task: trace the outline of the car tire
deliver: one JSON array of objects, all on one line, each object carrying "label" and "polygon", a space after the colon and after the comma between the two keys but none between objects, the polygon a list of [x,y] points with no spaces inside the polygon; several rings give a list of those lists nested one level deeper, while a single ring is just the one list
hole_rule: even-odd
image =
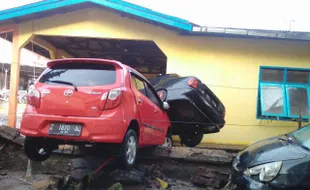
[{"label": "car tire", "polygon": [[191,133],[183,133],[179,135],[181,140],[181,144],[183,144],[188,147],[195,147],[202,141],[204,134],[199,132],[193,132]]},{"label": "car tire", "polygon": [[138,139],[135,131],[131,129],[129,129],[126,134],[123,142],[121,146],[120,153],[120,161],[121,165],[125,168],[130,168],[135,165],[136,160],[138,145]]},{"label": "car tire", "polygon": [[[43,162],[43,161],[47,160],[50,156],[52,151],[49,149],[43,146],[42,140],[37,138],[27,137],[26,136],[24,143],[24,147],[25,153],[28,158],[29,159],[33,161]],[[43,147],[44,151],[45,152],[40,153],[40,151]]]}]

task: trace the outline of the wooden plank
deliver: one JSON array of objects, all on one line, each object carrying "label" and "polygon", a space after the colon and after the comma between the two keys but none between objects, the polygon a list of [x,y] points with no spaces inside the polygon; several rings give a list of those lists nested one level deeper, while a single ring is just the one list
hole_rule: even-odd
[{"label": "wooden plank", "polygon": [[[199,148],[216,149],[225,150],[229,152],[238,152],[246,148],[248,146],[244,145],[240,145],[226,144],[213,144],[205,143],[201,143],[194,148]],[[181,146],[180,142],[174,142],[174,145],[177,146]]]},{"label": "wooden plank", "polygon": [[15,128],[13,128],[3,125],[1,126],[0,127],[0,137],[4,138],[5,139],[10,141],[14,140],[14,139],[19,133],[17,129]]},{"label": "wooden plank", "polygon": [[21,136],[18,136],[17,138],[12,141],[12,142],[21,146],[24,146],[24,142],[25,138]]},{"label": "wooden plank", "polygon": [[[209,149],[198,148],[178,147],[167,148],[161,147],[157,147],[151,151],[147,148],[141,150],[138,155],[138,159],[146,159],[151,160],[164,159],[169,160],[169,159],[185,161],[192,162],[196,162],[210,164],[230,164],[237,153],[227,152],[223,150]],[[61,148],[53,152],[59,154],[63,153],[65,155],[72,155],[72,150],[73,146],[67,146],[63,149]],[[75,150],[73,154],[76,156],[81,155],[78,150]]]},{"label": "wooden plank", "polygon": [[146,159],[171,159],[187,161],[192,162],[208,163],[223,164],[230,164],[235,156],[235,154],[233,153],[229,153],[225,151],[222,150],[208,149],[197,148],[179,147],[166,148],[162,147],[157,147],[154,151],[150,152],[146,152],[139,155],[139,158]]},{"label": "wooden plank", "polygon": [[[223,150],[209,149],[198,148],[178,147],[167,148],[161,147],[157,147],[151,151],[147,148],[141,150],[138,155],[138,159],[147,159],[151,160],[158,159],[170,159],[186,161],[191,162],[195,162],[213,164],[230,164],[237,153],[227,152]],[[72,155],[72,154],[72,150],[73,146],[66,146],[63,150],[63,147],[53,152],[59,154],[63,153],[65,155]],[[81,155],[77,149],[73,153],[76,157],[77,155]]]}]

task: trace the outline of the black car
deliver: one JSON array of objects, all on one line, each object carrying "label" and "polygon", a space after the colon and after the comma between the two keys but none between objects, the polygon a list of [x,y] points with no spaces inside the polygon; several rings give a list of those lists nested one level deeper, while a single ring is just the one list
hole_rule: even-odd
[{"label": "black car", "polygon": [[153,78],[149,81],[153,85],[161,99],[169,103],[170,107],[168,114],[172,124],[172,135],[180,135],[181,143],[189,147],[196,147],[201,141],[204,134],[215,133],[219,132],[221,128],[225,125],[225,108],[223,104],[211,90],[196,77],[188,76],[190,77],[182,77],[176,74],[168,74]]},{"label": "black car", "polygon": [[260,190],[283,189],[294,189],[299,190],[306,189],[310,189],[310,125],[306,125],[306,126],[287,134],[267,139],[253,144],[239,153],[233,161],[232,174],[232,181],[241,189],[255,189]]}]

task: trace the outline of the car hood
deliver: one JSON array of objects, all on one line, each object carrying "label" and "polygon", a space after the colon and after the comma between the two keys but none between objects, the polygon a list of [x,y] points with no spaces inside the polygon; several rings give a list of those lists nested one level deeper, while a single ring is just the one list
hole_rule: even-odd
[{"label": "car hood", "polygon": [[[275,137],[268,139],[260,141],[251,145],[244,150],[238,154],[238,158],[243,167],[249,167],[270,162],[290,160],[295,159],[299,159],[303,158],[307,156],[301,149],[298,145],[293,143],[289,143],[288,141],[280,140],[279,137]],[[283,137],[284,139],[287,137]]]}]

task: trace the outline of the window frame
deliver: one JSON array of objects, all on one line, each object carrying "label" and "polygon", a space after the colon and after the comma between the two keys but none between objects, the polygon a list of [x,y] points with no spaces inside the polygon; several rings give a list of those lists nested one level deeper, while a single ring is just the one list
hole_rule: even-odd
[{"label": "window frame", "polygon": [[[145,85],[144,81],[140,79],[135,76],[133,75],[135,74],[131,74],[131,79],[133,79],[133,81],[135,84],[135,89],[136,87],[138,91],[145,96],[147,96],[147,91],[146,93]],[[138,81],[142,82],[144,88],[142,89],[144,89],[144,93],[142,93],[138,87],[137,82],[136,80],[140,80]],[[132,83],[132,80],[131,81]]]},{"label": "window frame", "polygon": [[[149,82],[141,76],[140,76],[134,72],[130,70],[130,76],[132,80],[132,77],[143,82],[145,94],[141,93],[149,100],[160,109],[163,109],[163,103],[159,97],[155,90]],[[159,104],[154,103],[149,97],[148,95],[148,91],[145,89],[148,87],[150,89],[157,100]],[[138,89],[137,89],[137,90],[141,91]],[[136,81],[135,82],[136,84]]]},{"label": "window frame", "polygon": [[[151,101],[159,108],[161,109],[161,107],[162,101],[159,99],[158,98],[157,92],[156,94],[155,91],[150,84],[149,84],[145,81],[144,81],[146,92],[147,98]],[[153,92],[153,96],[156,98],[157,102],[158,103],[154,103],[154,101],[149,97],[149,90],[148,92],[147,87],[151,92],[152,94]]]},{"label": "window frame", "polygon": [[[290,105],[289,88],[292,87],[299,88],[303,88],[307,89],[308,97],[308,108],[310,111],[310,69],[304,68],[282,67],[264,66],[260,66],[259,70],[258,87],[257,102],[256,115],[257,119],[278,120],[278,119],[283,120],[290,120],[299,118],[299,115],[297,115],[291,114]],[[282,91],[283,95],[283,114],[279,114],[267,113],[264,112],[264,103],[263,86],[281,86]],[[283,70],[284,77],[282,82],[268,81],[263,81],[262,78],[262,72],[264,69],[268,69]],[[308,83],[304,83],[288,82],[287,79],[287,75],[288,71],[307,71],[308,73]],[[307,121],[310,119],[310,114],[308,115],[304,115],[301,117]]]}]

